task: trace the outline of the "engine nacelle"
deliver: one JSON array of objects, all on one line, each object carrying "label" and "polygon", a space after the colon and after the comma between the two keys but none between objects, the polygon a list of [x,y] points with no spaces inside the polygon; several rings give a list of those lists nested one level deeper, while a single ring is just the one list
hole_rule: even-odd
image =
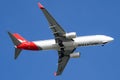
[{"label": "engine nacelle", "polygon": [[65,37],[69,39],[76,38],[76,32],[69,32],[71,33],[67,33],[66,32]]},{"label": "engine nacelle", "polygon": [[80,57],[80,53],[79,52],[75,52],[75,53],[70,54],[70,58],[79,58]]}]

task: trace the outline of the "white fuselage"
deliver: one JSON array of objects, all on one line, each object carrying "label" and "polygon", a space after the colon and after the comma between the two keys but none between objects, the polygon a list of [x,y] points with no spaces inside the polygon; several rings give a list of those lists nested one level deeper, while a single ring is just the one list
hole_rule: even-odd
[{"label": "white fuselage", "polygon": [[[65,42],[63,42],[64,48],[65,50],[69,50],[75,48],[79,47],[77,46],[82,46],[97,45],[102,45],[109,42],[113,40],[113,38],[108,36],[102,35],[93,35],[89,36],[84,36],[73,38],[73,41]],[[48,50],[52,49],[59,50],[60,48],[60,47],[55,41],[55,39],[51,39],[49,40],[37,41],[33,41],[33,44],[34,42],[37,46],[37,48],[38,46],[41,51],[41,49],[44,50]]]}]

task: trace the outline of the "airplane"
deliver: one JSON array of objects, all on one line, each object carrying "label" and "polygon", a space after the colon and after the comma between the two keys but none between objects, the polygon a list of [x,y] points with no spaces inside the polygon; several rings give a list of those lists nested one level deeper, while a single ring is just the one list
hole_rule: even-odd
[{"label": "airplane", "polygon": [[32,51],[41,50],[57,50],[58,54],[58,66],[57,71],[53,74],[56,76],[61,75],[68,62],[70,58],[79,58],[80,56],[80,52],[73,52],[75,51],[77,47],[88,46],[101,45],[105,45],[105,44],[110,42],[114,40],[115,39],[109,36],[103,35],[94,35],[82,36],[78,37],[76,34],[76,32],[68,32],[70,33],[65,32],[65,31],[57,22],[46,9],[40,2],[38,2],[38,6],[42,11],[47,19],[48,22],[51,30],[53,34],[55,39],[44,40],[36,41],[29,41],[24,38],[17,33],[13,33],[9,32],[8,33],[11,39],[15,46],[15,55],[14,57],[16,60],[22,50],[34,50]]}]

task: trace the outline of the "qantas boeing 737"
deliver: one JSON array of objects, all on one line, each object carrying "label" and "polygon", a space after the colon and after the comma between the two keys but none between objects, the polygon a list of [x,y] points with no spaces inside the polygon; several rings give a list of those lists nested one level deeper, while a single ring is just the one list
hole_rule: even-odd
[{"label": "qantas boeing 737", "polygon": [[52,50],[50,49],[55,50],[59,51],[58,52],[58,68],[56,72],[55,71],[55,76],[61,75],[64,69],[70,58],[76,58],[80,57],[80,53],[78,52],[74,52],[76,49],[78,47],[94,45],[103,45],[114,40],[112,37],[104,35],[99,35],[83,36],[77,37],[76,32],[74,32],[66,33],[65,31],[56,21],[44,7],[42,4],[38,3],[39,8],[41,9],[47,19],[51,30],[55,38],[55,39],[46,40],[40,41],[29,41],[23,38],[23,37],[16,33],[13,34],[9,32],[8,33],[13,42],[15,46],[15,59],[17,58],[22,50]]}]

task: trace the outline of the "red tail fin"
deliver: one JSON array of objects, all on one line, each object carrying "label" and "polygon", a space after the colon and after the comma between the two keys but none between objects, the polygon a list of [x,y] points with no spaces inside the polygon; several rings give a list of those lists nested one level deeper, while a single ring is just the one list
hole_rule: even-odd
[{"label": "red tail fin", "polygon": [[13,36],[18,39],[21,43],[24,42],[29,42],[27,40],[17,33],[14,33]]}]

